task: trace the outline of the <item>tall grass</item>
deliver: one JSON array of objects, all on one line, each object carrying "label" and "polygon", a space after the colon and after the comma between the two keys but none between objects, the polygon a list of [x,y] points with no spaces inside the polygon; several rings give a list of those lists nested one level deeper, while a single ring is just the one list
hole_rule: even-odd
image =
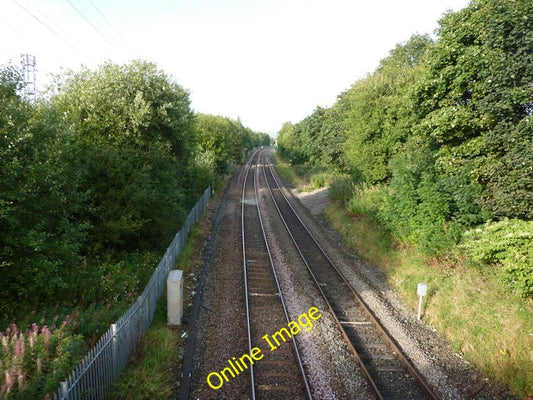
[{"label": "tall grass", "polygon": [[329,186],[333,180],[340,176],[339,174],[321,171],[321,170],[304,165],[293,165],[282,158],[275,152],[275,168],[280,176],[291,183],[300,191],[310,191]]},{"label": "tall grass", "polygon": [[388,191],[386,187],[378,185],[372,186],[364,184],[360,184],[355,186],[353,193],[346,203],[346,206],[349,211],[357,215],[370,217],[375,222],[379,222],[379,215],[387,199]]},{"label": "tall grass", "polygon": [[121,400],[176,399],[176,383],[179,379],[179,375],[176,371],[176,364],[182,348],[187,340],[181,337],[178,331],[173,330],[166,325],[167,312],[166,293],[158,304],[151,327],[142,339],[128,367],[122,374],[119,380],[114,385],[108,397],[109,400]]},{"label": "tall grass", "polygon": [[335,177],[335,174],[331,173],[330,173],[318,172],[320,173],[315,173],[310,176],[310,185],[312,189],[318,189],[329,186],[331,182]]},{"label": "tall grass", "polygon": [[296,169],[287,161],[280,157],[278,153],[274,153],[275,163],[275,167],[278,174],[284,179],[290,182],[294,185],[300,190],[304,190],[305,188],[309,186],[309,182],[308,178],[303,177],[302,171],[299,173],[297,173]]},{"label": "tall grass", "polygon": [[334,177],[331,181],[328,193],[329,198],[342,204],[345,204],[352,196],[355,190],[355,185],[351,177],[344,175]]}]

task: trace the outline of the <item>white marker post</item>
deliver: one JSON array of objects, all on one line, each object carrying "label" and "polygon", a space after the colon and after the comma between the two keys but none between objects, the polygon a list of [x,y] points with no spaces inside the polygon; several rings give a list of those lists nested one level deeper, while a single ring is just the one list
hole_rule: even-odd
[{"label": "white marker post", "polygon": [[427,294],[427,284],[425,283],[418,283],[417,289],[417,293],[420,297],[419,301],[418,314],[418,320],[422,319],[421,318],[421,312],[423,297],[424,296]]},{"label": "white marker post", "polygon": [[183,271],[179,270],[171,270],[168,276],[167,283],[167,322],[169,326],[174,326],[181,325],[183,314]]}]

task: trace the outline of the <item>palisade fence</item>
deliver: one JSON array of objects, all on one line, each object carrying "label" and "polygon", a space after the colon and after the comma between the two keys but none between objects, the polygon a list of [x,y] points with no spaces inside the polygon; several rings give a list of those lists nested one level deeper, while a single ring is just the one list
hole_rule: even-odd
[{"label": "palisade fence", "polygon": [[58,390],[54,395],[54,400],[93,399],[105,399],[112,384],[119,376],[126,365],[130,355],[137,345],[141,337],[151,324],[156,306],[163,293],[169,272],[173,267],[186,242],[191,227],[197,220],[209,201],[212,187],[208,187],[201,198],[190,212],[185,222],[169,246],[154,272],[143,292],[127,312],[114,323],[93,348],[60,386]]}]

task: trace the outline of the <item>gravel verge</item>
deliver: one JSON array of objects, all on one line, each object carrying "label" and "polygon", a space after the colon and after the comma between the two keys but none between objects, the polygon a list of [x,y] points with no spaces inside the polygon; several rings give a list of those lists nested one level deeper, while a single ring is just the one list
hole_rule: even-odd
[{"label": "gravel verge", "polygon": [[244,300],[242,262],[240,255],[241,242],[240,233],[240,219],[234,217],[240,214],[240,181],[237,179],[230,183],[227,200],[223,206],[219,229],[212,243],[212,256],[204,263],[205,275],[204,292],[196,324],[196,339],[193,354],[193,367],[191,373],[190,399],[248,399],[248,374],[242,374],[226,383],[218,390],[211,389],[205,380],[210,372],[223,370],[227,365],[227,360],[234,356],[238,357],[248,351],[246,332],[247,333]]}]

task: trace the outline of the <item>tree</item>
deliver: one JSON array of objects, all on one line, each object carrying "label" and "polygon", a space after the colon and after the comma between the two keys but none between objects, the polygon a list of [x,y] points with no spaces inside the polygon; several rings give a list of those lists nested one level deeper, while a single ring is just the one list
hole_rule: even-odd
[{"label": "tree", "polygon": [[308,163],[313,166],[318,166],[326,170],[339,170],[344,168],[345,163],[342,146],[345,140],[344,131],[339,113],[339,108],[326,109],[321,107],[317,107],[312,114],[301,121],[297,124],[285,123],[278,134],[278,143],[281,154],[295,164]]},{"label": "tree", "polygon": [[321,128],[314,147],[318,150],[318,164],[325,170],[337,172],[343,172],[347,170],[347,158],[345,154],[344,147],[346,140],[346,132],[343,120],[343,110],[339,100],[338,102],[324,112]]},{"label": "tree", "polygon": [[69,129],[76,139],[76,157],[73,161],[85,174],[81,185],[91,191],[84,217],[90,224],[90,242],[94,250],[153,248],[165,243],[179,227],[188,206],[194,203],[197,194],[188,191],[192,177],[194,134],[193,126],[194,114],[190,109],[188,93],[151,63],[135,61],[125,65],[105,64],[95,71],[84,70],[79,73],[68,73],[60,80],[58,94],[51,98],[51,104],[64,119],[60,122]]},{"label": "tree", "polygon": [[19,272],[16,258],[20,257],[21,238],[22,234],[21,223],[18,213],[21,201],[20,188],[24,186],[24,170],[29,158],[24,155],[27,138],[25,126],[31,115],[31,107],[20,98],[16,93],[23,83],[20,73],[12,67],[6,66],[0,70],[0,216],[0,249],[1,253],[0,268],[0,275],[2,279],[2,292],[12,295],[17,288],[16,277]]},{"label": "tree", "polygon": [[230,141],[231,133],[231,122],[228,118],[217,116],[202,114],[198,114],[196,126],[197,134],[197,146],[200,152],[207,155],[213,159],[216,172],[220,174],[226,172],[227,166],[231,156],[231,145]]},{"label": "tree", "polygon": [[439,153],[436,162],[441,176],[456,176],[448,182],[448,196],[456,199],[458,213],[471,214],[474,210],[464,210],[461,205],[477,204],[481,216],[483,207],[498,217],[532,218],[533,205],[533,160],[530,149],[533,142],[533,129],[530,123],[533,106],[533,71],[530,67],[533,61],[533,3],[526,0],[476,0],[468,7],[456,13],[447,14],[441,21],[440,38],[430,51],[427,73],[419,81],[413,99],[413,113],[419,118],[415,132],[431,142]]},{"label": "tree", "polygon": [[277,141],[279,149],[281,155],[286,158],[292,163],[298,162],[299,160],[304,158],[300,155],[301,153],[301,149],[299,149],[297,142],[298,138],[296,137],[295,130],[295,125],[289,122],[285,122],[282,126],[277,136]]},{"label": "tree", "polygon": [[[179,228],[187,212],[216,175],[215,166],[199,146],[201,135],[197,135],[196,117],[190,108],[187,92],[151,63],[136,61],[121,66],[108,63],[93,71],[84,68],[80,73],[69,72],[57,78],[52,94],[42,101],[29,103],[18,95],[22,82],[21,75],[11,66],[0,70],[0,314],[13,313],[16,305],[30,307],[58,300],[79,304],[85,294],[92,302],[110,289],[100,277],[111,270],[121,273],[127,260],[138,260],[150,252],[163,250]],[[220,163],[240,161],[244,149],[269,140],[267,135],[256,134],[237,121],[219,118],[225,129]],[[136,281],[143,271],[134,272]]]},{"label": "tree", "polygon": [[210,159],[214,164],[215,170],[217,174],[224,174],[230,164],[240,162],[245,153],[246,147],[249,150],[257,146],[270,144],[270,139],[269,135],[256,133],[250,129],[243,126],[240,120],[232,120],[226,117],[202,114],[198,114],[196,126],[197,136],[197,141],[196,145],[202,159]]},{"label": "tree", "polygon": [[0,94],[0,214],[1,286],[0,312],[10,311],[13,306],[13,301],[37,303],[51,294],[64,294],[72,265],[80,264],[82,257],[80,251],[86,244],[86,222],[76,220],[76,214],[82,210],[85,198],[83,191],[78,185],[83,170],[72,168],[65,161],[72,153],[72,136],[62,130],[53,111],[44,104],[29,104],[17,95],[22,79],[10,67],[1,72]]},{"label": "tree", "polygon": [[358,81],[346,92],[341,95],[339,102],[347,103],[344,123],[347,138],[345,147],[349,166],[363,181],[372,184],[387,181],[391,176],[389,161],[399,150],[411,132],[411,118],[408,105],[408,93],[425,67],[424,58],[432,42],[428,36],[415,35],[406,43],[398,45],[390,52],[390,56],[382,60],[377,70],[367,77]]},{"label": "tree", "polygon": [[[515,217],[527,219],[532,217],[533,159],[530,149],[533,143],[533,131],[530,124],[533,74],[530,67],[533,50],[533,3],[524,0],[495,2],[490,0],[478,0],[460,12],[447,14],[441,21],[440,39],[429,49],[426,72],[417,80],[410,98],[410,113],[414,116],[413,127],[406,144],[391,164],[392,178],[391,182],[392,194],[384,214],[393,230],[401,227],[399,235],[423,247],[430,253],[453,244],[464,230],[493,217]],[[421,145],[430,158],[413,170],[411,161],[421,150]],[[411,183],[406,190],[406,179]]]}]

